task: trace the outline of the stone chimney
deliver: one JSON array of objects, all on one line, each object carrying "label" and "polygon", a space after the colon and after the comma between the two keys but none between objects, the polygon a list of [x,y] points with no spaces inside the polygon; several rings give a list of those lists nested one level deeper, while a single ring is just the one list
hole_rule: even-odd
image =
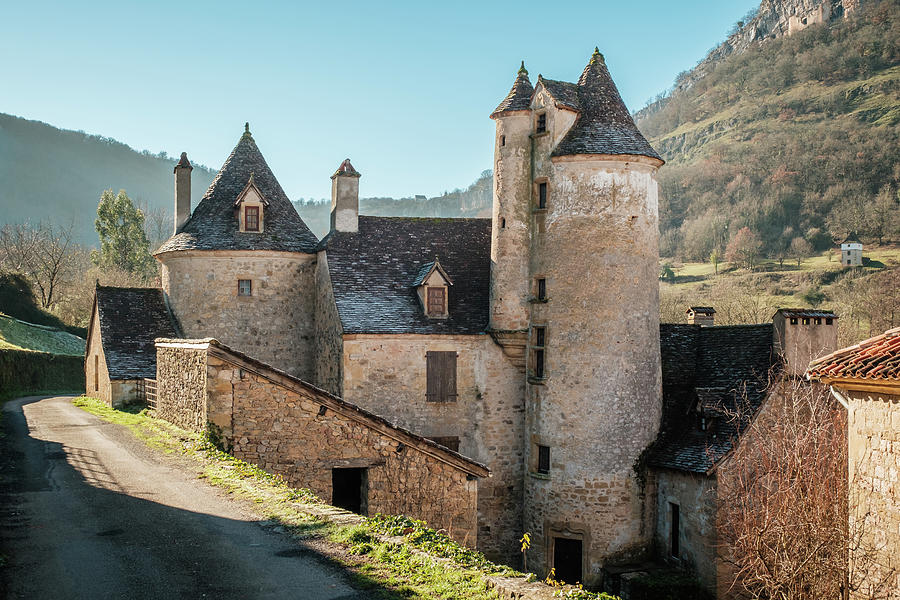
[{"label": "stone chimney", "polygon": [[686,311],[688,324],[692,324],[704,326],[714,326],[714,316],[716,312],[714,308],[710,307],[695,306],[690,308]]},{"label": "stone chimney", "polygon": [[179,233],[182,228],[190,217],[191,213],[191,175],[192,167],[187,157],[186,152],[182,152],[180,159],[174,168],[175,180],[175,208],[174,231],[173,235]]},{"label": "stone chimney", "polygon": [[807,308],[782,308],[777,311],[773,317],[774,343],[775,351],[784,359],[786,374],[799,377],[803,376],[812,360],[838,350],[838,334],[837,317],[833,311]]},{"label": "stone chimney", "polygon": [[332,176],[331,225],[331,231],[352,232],[358,232],[359,200],[359,179],[361,174],[355,170],[348,158],[343,161],[338,169]]}]

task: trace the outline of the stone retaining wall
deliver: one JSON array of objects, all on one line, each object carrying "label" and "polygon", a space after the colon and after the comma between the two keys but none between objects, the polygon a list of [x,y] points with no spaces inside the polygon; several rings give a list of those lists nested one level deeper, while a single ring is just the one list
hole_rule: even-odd
[{"label": "stone retaining wall", "polygon": [[402,514],[427,521],[434,529],[445,529],[454,539],[474,548],[477,537],[477,478],[489,476],[488,468],[407,431],[304,382],[210,340],[159,340],[157,358],[160,416],[194,431],[202,431],[212,422],[225,445],[237,457],[283,476],[291,486],[309,488],[327,502],[333,502],[332,470],[346,468],[366,469],[362,487],[362,513]]}]

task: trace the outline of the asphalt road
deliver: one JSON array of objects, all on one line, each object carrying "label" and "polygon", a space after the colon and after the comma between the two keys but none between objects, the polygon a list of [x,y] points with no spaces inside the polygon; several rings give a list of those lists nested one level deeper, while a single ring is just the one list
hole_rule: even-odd
[{"label": "asphalt road", "polygon": [[231,499],[196,478],[178,458],[160,457],[134,438],[125,428],[105,422],[71,405],[69,397],[31,397],[7,402],[3,407],[4,438],[0,440],[0,550],[7,564],[0,566],[0,593],[7,598],[50,599],[160,598],[275,599],[347,600],[368,597],[350,586],[342,572],[265,523],[246,505]]}]

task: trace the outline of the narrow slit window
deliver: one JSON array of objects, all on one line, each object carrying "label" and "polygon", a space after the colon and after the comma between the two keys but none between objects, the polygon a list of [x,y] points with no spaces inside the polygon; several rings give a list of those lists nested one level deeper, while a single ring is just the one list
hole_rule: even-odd
[{"label": "narrow slit window", "polygon": [[259,232],[259,206],[247,206],[245,209],[245,230],[248,231]]},{"label": "narrow slit window", "polygon": [[546,286],[546,278],[537,278],[537,288],[536,293],[537,295],[537,299],[542,301],[547,299]]},{"label": "narrow slit window", "polygon": [[550,449],[548,446],[538,445],[538,461],[537,472],[540,474],[549,474],[550,470]]},{"label": "narrow slit window", "polygon": [[500,147],[505,146],[506,139],[505,135],[501,135],[500,138]]},{"label": "narrow slit window", "polygon": [[535,378],[542,379],[545,375],[545,348],[546,328],[542,326],[533,327],[532,348],[532,373]]},{"label": "narrow slit window", "polygon": [[94,391],[99,391],[99,356],[94,354]]},{"label": "narrow slit window", "polygon": [[546,209],[547,207],[548,186],[547,182],[540,182],[538,185],[538,209]]},{"label": "narrow slit window", "polygon": [[238,281],[238,296],[252,296],[252,281],[250,280],[242,279]]},{"label": "narrow slit window", "polygon": [[537,119],[536,128],[536,133],[541,133],[546,132],[546,124],[547,120],[546,117],[546,113],[541,113],[543,114],[538,115]]},{"label": "narrow slit window", "polygon": [[671,519],[670,528],[671,543],[670,547],[671,555],[677,558],[680,554],[680,508],[678,504],[673,503],[669,503]]}]

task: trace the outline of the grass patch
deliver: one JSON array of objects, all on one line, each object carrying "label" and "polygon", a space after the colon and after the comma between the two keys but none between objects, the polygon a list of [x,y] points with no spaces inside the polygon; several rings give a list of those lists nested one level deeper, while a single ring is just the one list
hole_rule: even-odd
[{"label": "grass patch", "polygon": [[64,355],[83,355],[85,348],[85,340],[68,332],[57,330],[50,327],[30,324],[0,313],[0,348],[38,351]]},{"label": "grass patch", "polygon": [[[154,418],[146,409],[116,410],[93,398],[80,397],[73,400],[76,406],[109,422],[123,425],[150,447],[165,453],[177,453],[195,460],[199,467],[199,477],[208,483],[255,504],[257,512],[298,539],[326,546],[323,551],[328,559],[343,566],[356,587],[369,591],[373,597],[388,599],[425,598],[494,600],[500,597],[484,578],[488,575],[511,577],[524,575],[509,567],[490,562],[481,553],[461,546],[447,536],[428,528],[424,522],[400,516],[377,515],[371,518],[356,517],[323,503],[309,490],[289,487],[281,476],[272,474],[217,449],[207,436],[183,430],[165,421]],[[557,590],[558,597],[593,599],[612,598],[578,590]]]}]

